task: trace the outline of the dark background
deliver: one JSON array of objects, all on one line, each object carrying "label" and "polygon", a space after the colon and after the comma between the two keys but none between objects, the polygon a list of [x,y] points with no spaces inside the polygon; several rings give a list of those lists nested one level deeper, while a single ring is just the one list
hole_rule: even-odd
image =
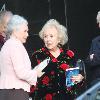
[{"label": "dark background", "polygon": [[[96,17],[97,13],[100,9],[100,0],[0,0],[0,5],[1,9],[4,3],[6,6],[6,10],[10,10],[11,11],[15,14],[18,14],[25,17],[28,20],[29,24],[29,37],[25,46],[30,56],[31,56],[32,52],[41,47],[42,47],[43,44],[41,39],[39,38],[38,34],[45,22],[51,18],[57,19],[60,23],[67,27],[69,39],[69,41],[66,47],[74,51],[76,55],[76,58],[79,58],[85,60],[88,55],[92,39],[100,34],[100,30],[96,22]],[[86,70],[88,74],[90,73],[88,72],[90,71]],[[86,79],[88,80],[90,77]],[[86,67],[88,67],[87,65]]]},{"label": "dark background", "polygon": [[100,34],[97,23],[96,22],[96,17],[97,13],[100,9],[100,0],[0,0],[0,5],[1,9],[4,3],[6,5],[6,9],[11,11],[15,14],[18,14],[23,16],[28,20],[29,24],[29,37],[26,44],[25,45],[27,49],[30,54],[34,51],[33,50],[40,48],[43,45],[42,42],[38,36],[38,34],[45,22],[51,18],[57,19],[60,23],[67,27],[68,31],[69,39],[68,45],[65,46],[71,49],[76,53],[76,57],[79,58],[84,59],[87,57],[91,43],[91,40],[95,37]]}]

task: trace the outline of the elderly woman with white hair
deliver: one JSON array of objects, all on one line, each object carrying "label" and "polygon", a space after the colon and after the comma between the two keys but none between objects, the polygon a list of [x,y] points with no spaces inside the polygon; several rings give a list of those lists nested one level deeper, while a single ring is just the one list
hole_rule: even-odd
[{"label": "elderly woman with white hair", "polygon": [[36,66],[35,69],[31,69],[31,63],[27,52],[23,44],[24,43],[25,43],[28,36],[28,24],[27,20],[22,17],[18,15],[13,15],[13,16],[8,23],[7,28],[7,33],[10,37],[4,44],[1,50],[0,59],[0,73],[1,71],[0,80],[0,100],[29,100],[29,97],[28,92],[30,92],[30,86],[32,85],[36,85],[37,79],[37,77],[40,77],[43,73],[40,71],[43,69],[39,69],[39,66]]},{"label": "elderly woman with white hair", "polygon": [[73,86],[67,87],[66,84],[66,69],[72,68],[75,67],[75,61],[74,52],[73,52],[70,50],[63,49],[63,45],[64,45],[68,42],[68,38],[67,29],[56,20],[54,19],[50,19],[50,20],[46,22],[42,29],[39,33],[40,38],[42,39],[44,43],[44,47],[40,49],[33,53],[32,58],[32,66],[33,68],[45,59],[48,58],[50,59],[47,66],[43,70],[45,73],[42,77],[38,78],[38,81],[36,87],[31,87],[31,95],[33,99],[34,100],[68,100],[66,99],[70,100],[74,100],[76,96],[78,88],[78,86],[81,86],[83,78],[84,77],[80,74],[76,75],[77,76],[72,76],[72,78],[71,78],[75,84]]}]

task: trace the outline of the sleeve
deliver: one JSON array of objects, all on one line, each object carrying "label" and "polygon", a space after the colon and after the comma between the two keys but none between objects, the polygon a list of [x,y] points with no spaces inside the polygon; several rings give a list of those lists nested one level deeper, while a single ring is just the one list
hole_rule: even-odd
[{"label": "sleeve", "polygon": [[85,62],[90,65],[91,64],[90,55],[93,54],[93,46],[94,48],[93,44],[94,46],[93,40],[90,48],[89,53],[87,57]]},{"label": "sleeve", "polygon": [[36,85],[37,79],[37,72],[33,69],[32,71],[31,66],[30,60],[27,53],[28,52],[24,52],[27,50],[24,50],[25,48],[24,49],[22,45],[22,47],[18,45],[17,46],[13,45],[11,48],[11,58],[12,62],[15,72],[16,76],[20,79],[27,81],[28,83],[32,85]]},{"label": "sleeve", "polygon": [[[100,65],[100,44],[99,40],[93,40],[91,46],[88,57],[87,56],[86,63],[92,66]],[[93,54],[94,54],[93,60],[90,60],[90,55]]]}]

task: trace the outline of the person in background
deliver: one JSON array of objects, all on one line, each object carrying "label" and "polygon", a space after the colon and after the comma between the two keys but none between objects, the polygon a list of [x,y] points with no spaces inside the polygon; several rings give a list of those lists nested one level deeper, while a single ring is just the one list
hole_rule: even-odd
[{"label": "person in background", "polygon": [[70,100],[74,100],[76,97],[80,86],[81,87],[83,83],[83,78],[84,78],[80,73],[76,76],[74,76],[71,78],[72,80],[75,84],[74,86],[68,87],[66,85],[66,69],[75,67],[75,61],[74,52],[70,51],[72,50],[63,49],[63,45],[65,45],[68,41],[67,29],[56,20],[54,19],[50,19],[50,20],[46,22],[42,29],[39,33],[40,38],[42,39],[44,43],[44,47],[38,50],[32,54],[32,66],[33,68],[40,63],[45,59],[47,58],[50,59],[47,66],[43,70],[45,73],[42,77],[38,78],[38,80],[36,86],[32,86],[30,96],[31,96],[33,100],[64,100],[66,99]]},{"label": "person in background", "polygon": [[23,44],[24,43],[25,43],[28,36],[28,24],[27,20],[22,17],[18,15],[13,15],[11,19],[9,21],[7,25],[7,34],[10,38],[5,42],[1,49],[0,56],[0,74],[1,72],[0,79],[0,100],[29,100],[29,96],[28,92],[30,92],[30,86],[32,85],[36,85],[37,79],[37,77],[39,77],[43,75],[44,73],[40,70],[43,70],[40,68],[39,70],[40,65],[36,66],[35,69],[31,69],[31,63],[27,52]]},{"label": "person in background", "polygon": [[13,15],[11,11],[1,11],[0,14],[0,51],[1,49],[1,48],[8,37],[6,35],[6,30],[7,24],[10,19]]},{"label": "person in background", "polygon": [[[91,46],[89,52],[89,54],[86,60],[86,64],[87,64],[89,68],[88,68],[90,75],[89,74],[90,83],[89,81],[89,86],[91,86],[95,84],[100,81],[100,36],[95,37],[92,41]],[[97,15],[96,19],[99,27],[100,29],[100,10],[97,14]]]}]

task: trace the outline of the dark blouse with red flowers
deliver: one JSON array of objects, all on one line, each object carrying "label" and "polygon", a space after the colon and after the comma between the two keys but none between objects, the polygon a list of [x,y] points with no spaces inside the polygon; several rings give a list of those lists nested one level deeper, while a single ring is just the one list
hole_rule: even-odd
[{"label": "dark blouse with red flowers", "polygon": [[37,84],[35,88],[34,85],[31,89],[31,92],[34,92],[30,95],[34,97],[32,98],[36,98],[32,100],[65,100],[65,98],[69,98],[69,100],[73,100],[76,97],[78,89],[81,85],[79,84],[73,86],[69,88],[66,87],[66,77],[65,73],[67,68],[74,67],[75,65],[75,61],[76,63],[75,59],[74,54],[71,50],[63,50],[61,47],[60,52],[61,52],[59,56],[56,58],[49,52],[47,48],[45,48],[45,47],[33,53],[32,58],[32,66],[33,68],[45,59],[48,58],[50,58],[50,62],[48,64],[45,69],[42,70],[46,73],[41,77],[39,78]]}]

